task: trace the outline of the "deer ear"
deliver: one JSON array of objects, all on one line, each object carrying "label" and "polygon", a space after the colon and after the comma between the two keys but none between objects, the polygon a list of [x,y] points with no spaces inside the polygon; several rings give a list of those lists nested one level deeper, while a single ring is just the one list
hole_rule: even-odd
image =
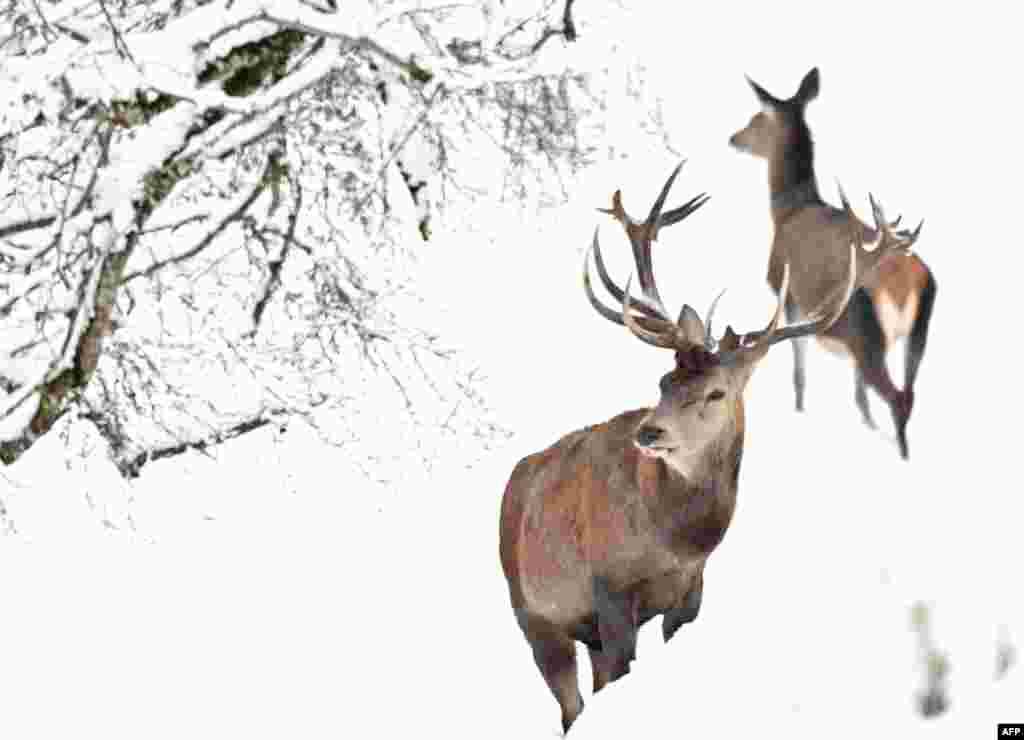
[{"label": "deer ear", "polygon": [[677,324],[688,341],[694,344],[703,346],[704,341],[705,327],[698,314],[690,305],[686,304],[682,308],[677,320]]},{"label": "deer ear", "polygon": [[746,77],[747,81],[751,87],[761,104],[767,108],[774,109],[780,107],[782,101],[776,98],[755,82],[750,77]]},{"label": "deer ear", "polygon": [[814,67],[804,77],[797,92],[794,96],[794,101],[804,105],[817,97],[820,89],[820,79],[818,67]]},{"label": "deer ear", "polygon": [[730,325],[726,329],[722,338],[719,343],[719,351],[722,352],[734,351],[740,345],[740,337],[735,333]]}]

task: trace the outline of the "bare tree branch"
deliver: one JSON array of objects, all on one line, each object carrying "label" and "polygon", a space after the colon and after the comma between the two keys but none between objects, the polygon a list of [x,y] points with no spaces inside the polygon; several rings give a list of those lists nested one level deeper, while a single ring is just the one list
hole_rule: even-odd
[{"label": "bare tree branch", "polygon": [[[430,327],[411,276],[410,212],[425,238],[427,216],[501,190],[505,172],[517,193],[557,191],[563,175],[586,159],[576,131],[587,111],[571,110],[571,92],[584,89],[585,78],[577,73],[537,74],[531,60],[553,25],[568,41],[575,37],[571,0],[523,18],[506,18],[507,6],[487,17],[482,37],[454,42],[446,27],[452,15],[491,11],[452,2],[392,4],[378,16],[316,0],[170,2],[86,0],[74,6],[37,5],[1,52],[11,93],[23,104],[0,110],[0,326],[6,341],[0,349],[0,459],[10,464],[62,418],[93,423],[125,475],[138,475],[145,461],[217,444],[268,423],[263,409],[302,416],[316,404],[325,414],[316,424],[339,424],[326,438],[356,440],[360,414],[387,408],[410,429],[461,428],[485,441],[500,435],[477,388],[478,378]],[[505,163],[486,185],[464,184],[460,172],[486,151]],[[387,188],[396,164],[408,188]],[[426,449],[421,439],[400,449]]]},{"label": "bare tree branch", "polygon": [[[205,451],[231,440],[275,423],[280,424],[282,418],[293,414],[295,409],[289,408],[263,410],[258,415],[238,421],[223,429],[213,433],[207,437],[179,442],[175,444],[149,449],[128,459],[116,461],[122,476],[130,479],[137,478],[146,464],[193,451]],[[90,421],[103,423],[100,416],[89,416]],[[314,408],[324,402],[323,398],[318,403],[314,404]],[[103,436],[111,434],[108,429]]]},{"label": "bare tree branch", "polygon": [[214,227],[208,231],[199,242],[192,247],[171,257],[157,261],[144,269],[130,273],[123,278],[122,284],[127,284],[140,277],[151,277],[160,270],[170,265],[180,264],[193,258],[212,244],[218,236],[222,234],[229,225],[240,220],[245,213],[265,190],[267,186],[272,167],[272,155],[267,161],[262,175],[250,190],[243,197],[236,199],[236,203]]},{"label": "bare tree branch", "polygon": [[115,50],[124,58],[135,64],[135,61],[117,26],[110,15],[105,0],[97,0],[105,17],[113,37]]},{"label": "bare tree branch", "polygon": [[0,239],[6,239],[26,232],[50,227],[57,221],[58,215],[55,214],[31,219],[19,220],[13,223],[0,225]]},{"label": "bare tree branch", "polygon": [[294,203],[288,217],[288,226],[280,250],[279,256],[269,261],[267,265],[268,275],[261,294],[258,298],[254,307],[252,317],[253,328],[247,336],[251,337],[258,331],[266,308],[280,284],[281,280],[281,270],[290,250],[295,243],[295,232],[302,209],[302,189],[295,184],[289,177],[294,198]]}]

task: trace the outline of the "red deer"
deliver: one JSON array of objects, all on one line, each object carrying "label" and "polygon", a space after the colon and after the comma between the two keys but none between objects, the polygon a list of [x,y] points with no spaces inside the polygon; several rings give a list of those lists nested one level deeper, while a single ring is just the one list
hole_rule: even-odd
[{"label": "red deer", "polygon": [[[794,321],[814,307],[843,270],[850,229],[859,229],[865,242],[873,242],[898,225],[899,219],[890,224],[878,219],[876,203],[871,205],[881,226],[873,230],[856,218],[847,206],[842,211],[826,203],[819,193],[814,167],[813,140],[805,119],[805,106],[819,94],[819,74],[816,67],[806,74],[796,94],[784,101],[773,96],[747,77],[762,107],[747,126],[730,137],[732,147],[768,161],[771,213],[774,227],[767,281],[778,295],[785,263],[791,266],[789,294],[785,307],[787,321]],[[914,405],[914,384],[925,349],[929,325],[937,287],[931,271],[916,254],[896,254],[882,264],[869,281],[855,291],[846,313],[818,339],[825,348],[851,356],[855,365],[855,401],[867,426],[875,428],[865,387],[872,387],[889,405],[902,458],[909,459],[906,428]],[[803,411],[805,382],[805,344],[800,340],[793,342],[794,367],[793,376],[797,411]],[[906,339],[903,390],[896,388],[886,364],[886,354],[898,339]]]},{"label": "red deer", "polygon": [[[500,557],[516,619],[533,651],[535,662],[559,704],[563,728],[567,731],[584,706],[578,688],[575,642],[586,644],[592,661],[594,691],[626,674],[634,656],[638,628],[660,614],[666,643],[681,626],[695,619],[701,604],[704,562],[723,538],[733,516],[744,436],[744,389],[754,369],[774,343],[825,331],[844,309],[857,282],[874,269],[883,253],[908,250],[913,239],[895,239],[870,252],[854,242],[848,245],[847,274],[806,322],[779,329],[789,278],[784,265],[779,301],[766,329],[739,336],[729,326],[717,343],[712,336],[713,304],[705,321],[687,304],[674,322],[660,299],[653,272],[650,248],[660,229],[683,220],[708,200],[703,194],[664,214],[661,210],[682,163],[672,173],[643,223],[628,217],[617,190],[609,213],[623,226],[633,249],[641,296],[630,295],[631,279],[622,290],[607,274],[596,231],[584,261],[584,291],[599,315],[627,328],[643,342],[674,352],[674,368],[661,378],[658,406],[625,412],[605,422],[570,433],[549,448],[522,459],[512,473],[503,496],[500,523]],[[615,311],[595,296],[590,277],[591,254],[602,284],[622,306]]]}]

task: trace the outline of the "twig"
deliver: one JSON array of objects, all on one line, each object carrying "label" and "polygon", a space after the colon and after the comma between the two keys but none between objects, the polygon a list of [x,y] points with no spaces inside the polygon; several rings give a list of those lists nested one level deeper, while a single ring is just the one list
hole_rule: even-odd
[{"label": "twig", "polygon": [[563,33],[567,41],[572,42],[576,41],[577,35],[575,24],[572,15],[572,6],[576,0],[566,0],[563,16]]},{"label": "twig", "polygon": [[230,224],[240,219],[266,188],[272,165],[269,158],[258,183],[253,188],[249,195],[213,229],[207,233],[199,243],[182,253],[155,262],[146,268],[130,273],[122,279],[121,284],[125,285],[139,277],[150,277],[159,270],[169,265],[183,262],[194,257],[209,246]]},{"label": "twig", "polygon": [[143,466],[154,461],[182,454],[190,450],[204,452],[208,449],[273,423],[273,419],[261,415],[233,425],[206,438],[183,442],[165,447],[148,450],[126,460],[115,462],[123,478],[133,479],[138,477]]},{"label": "twig", "polygon": [[413,135],[427,119],[439,95],[444,89],[444,85],[438,85],[434,90],[417,119],[402,136],[401,140],[392,146],[388,156],[379,169],[377,177],[371,189],[354,205],[353,212],[359,213],[375,192],[375,186],[386,173],[389,166],[404,149]]},{"label": "twig", "polygon": [[266,308],[281,282],[280,275],[284,263],[294,243],[294,236],[302,206],[302,187],[289,177],[289,181],[295,191],[295,202],[288,218],[288,226],[278,258],[268,261],[268,275],[265,289],[253,308],[253,329],[247,333],[248,338],[254,336],[259,329],[262,318]]},{"label": "twig", "polygon": [[115,49],[121,56],[137,66],[136,62],[121,34],[114,22],[107,8],[105,0],[99,0],[99,4],[111,30],[113,36]]},{"label": "twig", "polygon": [[47,216],[15,222],[0,227],[0,239],[7,238],[18,234],[37,229],[50,227],[56,222],[58,217],[55,213]]}]

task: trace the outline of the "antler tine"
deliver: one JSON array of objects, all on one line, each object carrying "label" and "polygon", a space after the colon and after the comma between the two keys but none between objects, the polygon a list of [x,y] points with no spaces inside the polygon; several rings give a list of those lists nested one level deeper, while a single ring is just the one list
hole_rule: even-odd
[{"label": "antler tine", "polygon": [[668,193],[680,171],[687,160],[683,159],[673,170],[651,208],[645,225],[650,229],[650,242],[656,239],[662,209],[667,198]]},{"label": "antler tine", "polygon": [[[692,198],[683,205],[662,213],[658,221],[657,228],[660,229],[672,225],[686,218],[710,200],[711,196],[706,193],[701,193]],[[615,209],[597,208],[597,211],[615,216],[617,215]]]},{"label": "antler tine", "polygon": [[841,203],[844,209],[848,214],[852,214],[852,208],[843,188],[840,181],[836,177],[836,183]]},{"label": "antler tine", "polygon": [[[702,206],[710,198],[703,193],[691,199],[683,205],[662,213],[669,192],[685,161],[676,166],[663,186],[645,221],[641,224],[630,217],[623,206],[621,189],[613,193],[611,209],[600,208],[596,210],[612,215],[624,228],[631,245],[636,265],[636,274],[641,287],[642,297],[633,297],[630,292],[632,277],[627,282],[625,290],[620,289],[606,269],[596,230],[584,262],[584,287],[588,300],[601,316],[629,328],[633,334],[647,343],[658,347],[679,349],[707,344],[704,326],[695,310],[685,306],[678,321],[672,321],[661,299],[656,286],[651,258],[651,247],[660,227],[679,222]],[[601,283],[621,304],[620,310],[616,311],[601,303],[594,293],[589,271],[592,251]]]},{"label": "antler tine", "polygon": [[923,218],[913,230],[907,229],[900,229],[893,234],[900,239],[909,241],[912,244],[919,237],[924,221]]},{"label": "antler tine", "polygon": [[853,233],[855,242],[859,251],[863,248],[863,233],[860,227],[860,222],[853,210],[851,205],[840,182],[837,177],[836,183],[841,203]]},{"label": "antler tine", "polygon": [[738,347],[731,351],[726,352],[719,355],[724,363],[742,355],[745,352],[760,346],[768,347],[773,342],[769,341],[776,331],[779,320],[783,310],[788,293],[789,275],[789,265],[787,261],[783,267],[783,278],[778,294],[776,308],[771,320],[765,329],[749,333],[741,336]]},{"label": "antler tine", "polygon": [[861,250],[862,255],[866,258],[866,265],[862,270],[861,281],[869,275],[886,259],[892,255],[908,255],[920,234],[923,224],[923,219],[913,231],[904,230],[892,231],[899,220],[891,223],[887,221],[881,204],[869,192],[869,198],[877,231],[879,235],[877,246],[869,252]]},{"label": "antler tine", "polygon": [[660,318],[668,319],[668,312],[665,308],[654,282],[650,250],[652,238],[649,224],[636,222],[623,208],[621,190],[616,190],[612,197],[612,209],[597,208],[598,211],[610,214],[621,223],[631,244],[643,298],[648,306],[656,308]]},{"label": "antler tine", "polygon": [[[598,240],[598,231],[596,227],[592,244],[588,252],[593,251],[595,264],[599,278],[607,291],[621,304],[624,300],[624,293],[612,279],[608,273],[605,265]],[[653,318],[667,319],[668,317],[661,314],[662,308],[648,302],[644,297],[632,297],[630,306]],[[587,264],[585,260],[585,279],[587,272]]]},{"label": "antler tine", "polygon": [[[596,227],[594,237],[590,246],[585,253],[583,275],[584,290],[589,302],[601,316],[619,325],[627,326],[622,317],[622,310],[615,310],[606,306],[599,300],[594,292],[589,273],[590,257],[593,252],[598,271],[606,287],[610,287],[614,296],[617,290],[616,299],[620,301],[624,309],[628,306],[651,312],[651,309],[637,302],[636,298],[629,297],[614,284],[604,271]],[[639,324],[653,324],[655,331],[665,331],[671,328],[671,323],[657,317],[650,318],[638,317]]]},{"label": "antler tine", "polygon": [[[875,265],[889,253],[898,252],[906,253],[918,238],[924,223],[923,219],[913,231],[903,229],[895,231],[902,219],[902,214],[891,222],[887,222],[881,203],[869,192],[869,200],[879,240],[878,247],[870,251],[864,249],[863,236],[859,227],[860,223],[852,209],[840,183],[836,180],[841,201],[854,234],[854,240],[858,252],[869,257],[869,264]],[[864,273],[869,274],[870,269]]]},{"label": "antler tine", "polygon": [[617,190],[613,195],[611,209],[597,209],[613,216],[623,225],[632,247],[642,294],[648,307],[656,308],[660,314],[658,318],[669,319],[669,314],[663,303],[654,278],[651,254],[651,244],[657,237],[659,227],[670,225],[683,219],[706,202],[706,196],[697,196],[682,206],[663,215],[661,212],[671,187],[686,161],[682,160],[674,169],[668,178],[651,208],[647,220],[641,223],[629,216],[623,207],[621,190]]},{"label": "antler tine", "polygon": [[875,199],[872,193],[868,195],[878,237],[877,246],[870,251],[864,248],[864,234],[859,220],[853,211],[838,179],[836,181],[841,201],[853,234],[853,240],[858,258],[865,262],[859,281],[862,282],[884,258],[893,253],[906,253],[916,240],[923,225],[923,219],[914,231],[901,230],[894,232],[901,220],[902,214],[891,222],[887,222],[881,203]]},{"label": "antler tine", "polygon": [[678,222],[690,215],[710,200],[710,196],[706,193],[701,193],[693,198],[682,206],[676,208],[662,214],[658,223],[658,229],[663,228]]},{"label": "antler tine", "polygon": [[720,300],[726,291],[724,287],[710,305],[705,322],[706,330],[704,340],[705,349],[709,351],[713,351],[716,343],[713,337],[713,331],[712,324],[715,311]]},{"label": "antler tine", "polygon": [[872,209],[872,213],[875,223],[876,229],[881,233],[889,234],[890,233],[889,223],[886,221],[883,209],[879,202],[874,199],[872,194],[869,191],[869,202]]},{"label": "antler tine", "polygon": [[790,273],[789,262],[784,263],[782,282],[779,290],[776,308],[772,318],[768,326],[764,331],[765,335],[770,338],[775,332],[784,309],[785,302],[788,295],[788,289]]},{"label": "antler tine", "polygon": [[662,348],[676,348],[678,344],[674,325],[670,321],[663,332],[650,331],[640,326],[629,310],[631,277],[627,281],[624,293],[624,300],[622,304],[621,316],[622,322],[636,337],[651,345]]},{"label": "antler tine", "polygon": [[766,329],[746,335],[748,343],[720,356],[723,362],[728,362],[752,350],[765,350],[776,343],[826,331],[844,312],[858,283],[857,264],[855,246],[851,243],[848,279],[844,284],[842,297],[826,315],[819,312],[832,300],[831,295],[823,303],[815,313],[815,318],[805,322],[778,329],[777,325],[783,310],[788,289],[789,277],[789,264],[784,264],[783,277],[776,309],[771,321]]}]

